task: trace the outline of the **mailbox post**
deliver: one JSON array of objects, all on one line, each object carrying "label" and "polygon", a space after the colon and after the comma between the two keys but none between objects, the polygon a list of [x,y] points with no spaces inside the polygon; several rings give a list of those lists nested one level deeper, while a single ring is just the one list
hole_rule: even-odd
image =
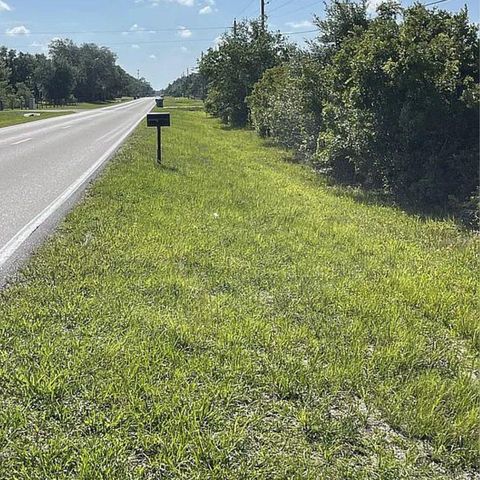
[{"label": "mailbox post", "polygon": [[161,165],[162,157],[161,132],[161,128],[170,126],[170,113],[148,113],[147,116],[147,127],[157,127],[157,163]]}]

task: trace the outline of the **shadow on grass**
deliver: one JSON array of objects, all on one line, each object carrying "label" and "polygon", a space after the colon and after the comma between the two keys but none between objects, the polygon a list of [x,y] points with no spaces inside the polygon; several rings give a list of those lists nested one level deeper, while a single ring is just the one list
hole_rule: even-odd
[{"label": "shadow on grass", "polygon": [[282,153],[282,160],[288,163],[295,164],[303,164],[309,166],[307,158],[299,152],[292,150],[285,146],[269,138],[263,138],[263,145],[267,148],[275,149]]},{"label": "shadow on grass", "polygon": [[[418,204],[405,199],[399,199],[383,191],[373,190],[359,186],[354,186],[338,182],[316,168],[308,160],[307,156],[288,148],[271,138],[263,138],[263,146],[282,151],[282,161],[294,164],[302,164],[315,170],[319,181],[318,185],[326,186],[335,195],[339,197],[347,197],[357,202],[365,205],[395,208],[409,215],[419,218],[423,221],[436,220],[452,220],[459,228],[472,231],[480,231],[480,205],[459,205],[442,207]],[[240,126],[221,123],[220,128],[225,131],[255,131],[251,126]],[[206,113],[207,119],[218,122],[218,119]]]},{"label": "shadow on grass", "polygon": [[307,156],[283,146],[279,142],[269,138],[263,138],[263,145],[267,148],[273,148],[282,151],[282,160],[294,164],[302,164],[313,169],[316,173],[317,184],[328,188],[330,192],[339,197],[347,197],[358,203],[370,206],[378,206],[398,209],[408,215],[417,217],[423,221],[436,220],[434,221],[452,220],[459,228],[472,231],[480,231],[480,212],[479,205],[445,205],[444,207],[415,203],[406,198],[400,199],[381,190],[368,188],[360,185],[353,185],[341,182],[334,179],[314,166],[309,160]]},{"label": "shadow on grass", "polygon": [[[239,126],[235,125],[225,124],[222,123],[220,126],[221,129],[225,131],[253,131],[253,129],[245,126]],[[208,118],[212,118],[213,120],[213,116]]]},{"label": "shadow on grass", "polygon": [[339,183],[320,172],[318,174],[322,176],[324,180],[324,185],[327,186],[330,192],[339,197],[346,197],[351,199],[358,203],[369,206],[376,206],[394,208],[399,210],[411,216],[414,216],[425,222],[430,221],[439,221],[452,220],[459,228],[472,231],[479,231],[480,227],[475,209],[447,206],[441,207],[422,204],[412,202],[407,199],[400,199],[396,198],[392,195],[379,190],[370,190],[360,186],[353,186]]}]

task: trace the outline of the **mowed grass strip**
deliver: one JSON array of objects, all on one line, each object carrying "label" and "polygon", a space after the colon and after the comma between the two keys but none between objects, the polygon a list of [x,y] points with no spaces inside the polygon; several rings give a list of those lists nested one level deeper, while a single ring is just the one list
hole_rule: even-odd
[{"label": "mowed grass strip", "polygon": [[20,124],[27,123],[44,119],[74,113],[72,112],[43,112],[38,116],[26,117],[23,115],[30,112],[26,111],[20,111],[15,110],[11,111],[4,111],[0,112],[0,128]]},{"label": "mowed grass strip", "polygon": [[289,153],[266,146],[252,132],[223,129],[219,123],[183,103],[186,108],[172,109],[172,127],[163,131],[165,165],[154,167],[156,133],[142,125],[56,234],[32,260],[18,281],[0,294],[0,479],[423,479],[478,478],[480,400],[478,355],[480,348],[478,294],[479,240],[448,221],[422,221],[392,208],[358,203],[347,192],[327,187],[310,169],[287,162]]}]

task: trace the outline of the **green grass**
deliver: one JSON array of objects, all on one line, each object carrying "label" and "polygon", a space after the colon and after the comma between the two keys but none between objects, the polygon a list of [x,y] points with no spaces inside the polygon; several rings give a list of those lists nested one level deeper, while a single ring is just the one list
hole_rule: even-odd
[{"label": "green grass", "polygon": [[4,111],[0,112],[0,128],[13,125],[21,124],[44,119],[58,116],[67,114],[70,112],[42,112],[40,116],[36,117],[24,117],[24,114],[28,111],[9,110],[11,111]]},{"label": "green grass", "polygon": [[102,108],[115,105],[122,103],[128,102],[133,100],[133,97],[122,97],[114,100],[94,102],[79,102],[74,104],[62,105],[43,105],[40,107],[40,111],[48,111],[49,109],[60,110],[70,110],[74,111],[79,110],[88,110]]},{"label": "green grass", "polygon": [[288,162],[289,153],[266,146],[251,131],[227,130],[203,113],[186,109],[172,110],[172,127],[163,130],[165,165],[155,168],[155,131],[141,126],[77,209],[32,260],[19,279],[0,295],[0,478],[5,479],[383,479],[429,479],[478,478],[480,400],[478,355],[480,348],[478,289],[479,240],[448,221],[423,221],[389,207],[361,204],[337,189],[328,188],[310,169]]},{"label": "green grass", "polygon": [[49,111],[49,107],[44,107],[38,111],[41,115],[38,117],[24,117],[24,114],[30,112],[22,110],[8,110],[0,112],[0,128],[3,127],[35,121],[58,116],[74,113],[75,110],[88,110],[107,107],[133,100],[131,97],[124,97],[114,101],[89,103],[87,102],[83,102],[68,106],[62,107],[61,106],[57,107],[52,106],[51,109],[66,110],[72,109],[69,111]]}]

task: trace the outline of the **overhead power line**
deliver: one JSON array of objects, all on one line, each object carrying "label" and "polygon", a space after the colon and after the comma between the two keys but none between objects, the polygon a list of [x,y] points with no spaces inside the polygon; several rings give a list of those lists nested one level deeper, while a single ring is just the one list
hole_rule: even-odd
[{"label": "overhead power line", "polygon": [[289,0],[285,2],[274,8],[270,10],[269,14],[273,13],[278,10],[284,7],[285,6],[290,5],[288,4],[292,3],[292,0]]},{"label": "overhead power line", "polygon": [[[106,44],[107,47],[114,46],[140,45],[170,44],[182,44],[186,42],[208,42],[213,43],[216,38],[203,38],[199,39],[195,38],[191,38],[187,39],[161,40],[144,41],[134,42],[115,42]],[[297,31],[279,32],[284,35],[295,35],[313,33],[318,31],[316,28],[311,30]],[[31,48],[32,45],[13,45],[8,48],[14,48],[18,49],[27,48]]]},{"label": "overhead power line", "polygon": [[[154,29],[149,29],[145,28],[130,30],[104,30],[82,31],[67,31],[61,32],[57,31],[43,32],[32,32],[28,33],[28,36],[37,35],[62,35],[85,34],[137,34],[135,33],[153,34],[167,32],[180,32],[185,30],[194,31],[221,30],[230,29],[230,26],[219,26],[217,27],[180,27],[176,28]],[[6,33],[0,33],[0,36],[7,36],[12,37],[12,34]]]},{"label": "overhead power line", "polygon": [[237,16],[239,17],[251,7],[257,0],[251,0],[246,6],[246,7],[242,9],[240,13]]},{"label": "overhead power line", "polygon": [[273,18],[280,18],[282,17],[291,15],[303,10],[304,10],[317,5],[323,3],[323,0],[318,0],[314,2],[291,11],[285,12],[287,13],[283,13]]},{"label": "overhead power line", "polygon": [[437,0],[435,1],[423,4],[423,6],[428,6],[437,4],[442,3],[449,1],[450,0]]}]

